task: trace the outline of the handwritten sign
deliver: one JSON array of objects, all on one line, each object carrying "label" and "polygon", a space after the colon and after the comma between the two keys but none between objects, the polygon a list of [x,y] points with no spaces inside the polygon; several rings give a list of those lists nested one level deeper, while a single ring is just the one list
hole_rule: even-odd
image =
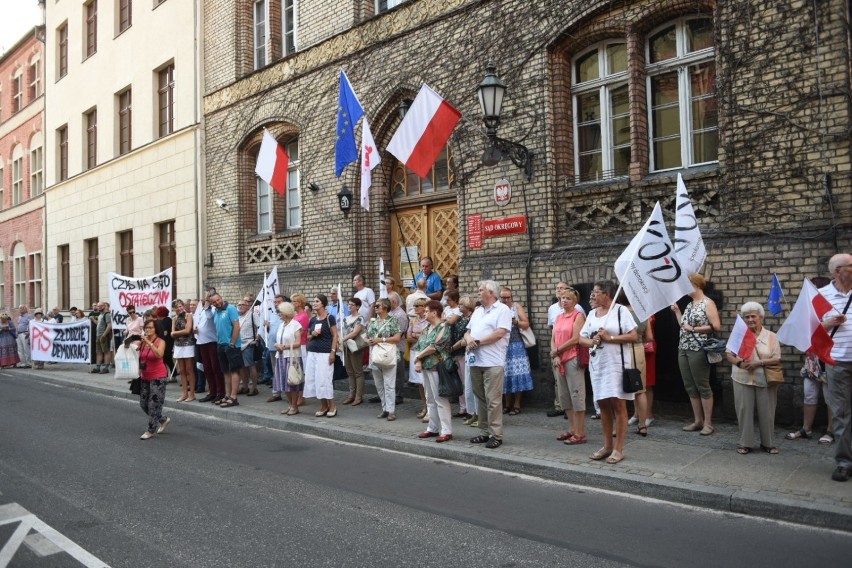
[{"label": "handwritten sign", "polygon": [[525,214],[516,216],[493,219],[486,220],[484,223],[484,233],[485,237],[492,237],[511,234],[521,234],[526,233],[527,227],[527,220]]},{"label": "handwritten sign", "polygon": [[64,324],[30,321],[29,328],[31,343],[31,353],[33,361],[52,362],[81,363],[89,363],[91,355],[90,333],[92,328],[88,319]]},{"label": "handwritten sign", "polygon": [[112,272],[108,273],[109,299],[112,318],[112,325],[114,329],[125,329],[128,316],[126,308],[130,305],[135,306],[137,313],[141,314],[146,310],[162,306],[170,309],[172,300],[172,267],[152,276],[141,278],[127,277]]}]

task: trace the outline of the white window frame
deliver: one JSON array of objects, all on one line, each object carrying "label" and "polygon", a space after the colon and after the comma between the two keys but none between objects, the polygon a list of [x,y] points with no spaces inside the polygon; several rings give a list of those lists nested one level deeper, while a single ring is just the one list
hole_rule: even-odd
[{"label": "white window frame", "polygon": [[26,248],[22,242],[18,242],[13,249],[13,274],[14,292],[13,305],[19,306],[27,303],[27,288],[26,265],[27,261]]},{"label": "white window frame", "polygon": [[23,88],[24,83],[23,80],[23,70],[19,70],[12,80],[13,85],[12,102],[13,100],[12,114],[15,114],[24,109]]},{"label": "white window frame", "polygon": [[273,201],[271,188],[268,183],[258,176],[256,180],[256,220],[257,234],[268,234],[272,232],[273,210]]},{"label": "white window frame", "polygon": [[[298,0],[292,0],[292,18],[288,18],[288,10],[286,5],[288,0],[281,0],[281,6],[282,26],[281,30],[282,36],[282,54],[286,57],[298,51]],[[287,44],[288,28],[288,24],[292,24],[292,29],[290,33],[292,36],[293,49],[289,49]]]},{"label": "white window frame", "polygon": [[[607,47],[613,45],[627,45],[624,40],[609,40],[598,43],[581,52],[571,60],[572,105],[575,176],[576,183],[592,183],[609,179],[615,179],[628,176],[628,171],[616,176],[606,176],[607,172],[614,172],[614,151],[612,125],[611,100],[611,93],[614,89],[629,85],[628,80],[628,70],[611,74],[608,73],[606,51]],[[602,179],[593,179],[581,180],[580,165],[580,125],[581,121],[578,115],[578,97],[598,91],[600,103],[601,159]],[[576,62],[594,51],[598,51],[598,78],[593,80],[578,84]]]},{"label": "white window frame", "polygon": [[[300,229],[302,225],[301,206],[300,175],[300,163],[301,149],[299,145],[300,137],[295,137],[286,144],[285,149],[288,156],[288,166],[285,211],[285,225],[288,230]],[[295,148],[296,160],[290,158],[293,153],[292,149],[295,144]]]},{"label": "white window frame", "polygon": [[378,14],[383,13],[390,10],[395,7],[408,0],[386,0],[386,7],[383,11],[380,7],[380,3],[379,0],[376,0],[375,5],[375,13]]},{"label": "white window frame", "polygon": [[[686,25],[690,20],[713,19],[709,16],[694,16],[670,21],[652,30],[647,36],[645,43],[646,62],[651,62],[650,39],[659,32],[674,25],[676,32],[676,56],[665,61],[647,64],[645,68],[648,118],[649,153],[649,172],[669,171],[708,164],[718,163],[718,159],[702,162],[693,162],[693,137],[694,131],[692,127],[692,96],[689,69],[697,65],[707,63],[715,65],[715,45],[687,54],[687,40]],[[655,140],[654,136],[652,78],[671,71],[676,71],[678,75],[678,107],[680,119],[680,149],[681,165],[668,168],[655,168],[656,159],[654,144]]]},{"label": "white window frame", "polygon": [[[253,53],[254,69],[259,69],[266,66],[269,62],[268,52],[269,34],[269,6],[267,0],[254,0],[252,6],[253,30]],[[258,21],[259,7],[262,16],[262,20]],[[262,54],[262,61],[259,59]]]},{"label": "white window frame", "polygon": [[32,306],[42,306],[42,264],[41,252],[29,254],[29,261],[32,268],[29,281],[29,288],[32,292]]},{"label": "white window frame", "polygon": [[17,205],[23,202],[24,193],[23,182],[23,155],[13,159],[12,166],[12,198],[11,205]]},{"label": "white window frame", "polygon": [[43,148],[40,146],[30,151],[30,192],[31,196],[36,196],[41,194],[44,188],[43,177]]},{"label": "white window frame", "polygon": [[30,84],[31,89],[33,94],[33,100],[37,98],[41,95],[41,83],[40,78],[41,62],[39,58],[36,58],[31,61],[30,66],[33,74],[33,78]]}]

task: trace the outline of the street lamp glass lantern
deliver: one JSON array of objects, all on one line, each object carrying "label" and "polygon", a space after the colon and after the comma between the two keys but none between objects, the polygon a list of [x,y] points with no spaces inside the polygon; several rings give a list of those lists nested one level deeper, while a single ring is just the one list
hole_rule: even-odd
[{"label": "street lamp glass lantern", "polygon": [[506,86],[496,75],[496,67],[492,61],[489,61],[486,67],[486,76],[483,81],[479,84],[478,89],[479,100],[485,123],[490,128],[496,128],[499,123]]}]

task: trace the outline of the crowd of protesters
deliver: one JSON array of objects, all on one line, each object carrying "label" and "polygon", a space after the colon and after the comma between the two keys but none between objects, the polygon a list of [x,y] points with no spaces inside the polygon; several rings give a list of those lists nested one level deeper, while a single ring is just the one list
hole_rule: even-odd
[{"label": "crowd of protesters", "polygon": [[[460,295],[456,275],[441,279],[426,256],[404,303],[391,276],[385,280],[387,294],[379,300],[360,274],[353,276],[353,296],[339,299],[337,289],[309,297],[300,293],[274,297],[275,316],[261,319],[251,294],[232,305],[211,289],[203,300],[175,300],[171,310],[164,306],[139,314],[129,305],[125,331],[114,331],[108,302],[94,304],[89,315],[71,307],[70,321],[90,320],[93,345],[92,373],[106,374],[113,370],[115,349],[122,341],[138,352],[143,387],[140,402],[150,421],[142,440],[164,431],[171,419],[162,416],[166,382],[181,382],[180,403],[210,403],[225,408],[239,406],[240,395],[257,396],[260,383],[272,387],[267,403],[288,402],[282,414],[294,417],[309,398],[319,399],[315,417],[335,418],[339,412],[332,382],[337,378],[349,379],[348,395],[340,403],[353,408],[365,402],[365,373],[372,375],[381,407],[377,419],[396,420],[404,383],[416,385],[421,403],[415,416],[427,426],[417,437],[443,443],[454,439],[452,417],[480,431],[469,441],[493,450],[504,444],[504,417],[522,413],[522,394],[534,388],[529,354],[535,343],[526,309],[514,298],[512,289],[489,279],[478,283],[478,295]],[[616,297],[617,284],[606,280],[595,282],[588,300],[590,312],[582,310],[580,292],[565,281],[557,283],[555,301],[546,314],[551,337],[547,347],[555,381],[555,410],[550,416],[566,416],[568,429],[556,437],[566,445],[586,444],[587,394],[591,394],[595,418],[602,420],[602,446],[588,457],[615,465],[623,459],[629,425],[643,438],[653,424],[653,391],[656,380],[656,345],[653,319],[640,322],[623,294]],[[837,254],[828,261],[832,279],[821,282],[820,292],[834,308],[821,322],[833,339],[832,364],[827,365],[807,353],[801,376],[806,380],[804,426],[784,437],[789,440],[810,439],[820,391],[829,407],[829,427],[819,444],[836,444],[835,480],[846,481],[852,474],[852,324],[847,318],[852,290],[852,254]],[[757,345],[746,359],[728,350],[740,437],[735,451],[743,456],[755,450],[755,409],[757,414],[759,449],[771,455],[780,453],[774,438],[777,387],[783,380],[780,345],[773,332],[764,327],[764,306],[751,300],[738,309]],[[702,346],[722,326],[716,304],[704,293],[708,283],[701,274],[688,276],[694,288],[685,307],[670,306],[680,328],[677,361],[694,417],[682,430],[708,436],[714,434],[711,364]],[[7,314],[0,314],[0,367],[33,367],[29,339],[29,321],[63,322],[59,308],[31,314],[27,306],[20,306],[17,323]],[[439,395],[444,374],[455,373],[464,387],[454,414],[450,399]],[[642,387],[625,392],[623,369],[638,368]],[[633,415],[629,419],[627,401],[633,401]]]}]

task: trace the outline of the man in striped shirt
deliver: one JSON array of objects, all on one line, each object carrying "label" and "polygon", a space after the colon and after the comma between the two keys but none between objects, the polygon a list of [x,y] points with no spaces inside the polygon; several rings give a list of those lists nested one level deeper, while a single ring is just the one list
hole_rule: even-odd
[{"label": "man in striped shirt", "polygon": [[852,254],[835,254],[829,261],[828,268],[834,280],[818,291],[837,309],[826,314],[822,324],[832,337],[834,342],[831,355],[836,365],[826,364],[829,405],[832,411],[834,422],[834,433],[837,446],[835,456],[836,468],[831,478],[836,481],[847,481],[852,475],[852,400],[852,322],[849,318],[850,303],[852,303]]}]

